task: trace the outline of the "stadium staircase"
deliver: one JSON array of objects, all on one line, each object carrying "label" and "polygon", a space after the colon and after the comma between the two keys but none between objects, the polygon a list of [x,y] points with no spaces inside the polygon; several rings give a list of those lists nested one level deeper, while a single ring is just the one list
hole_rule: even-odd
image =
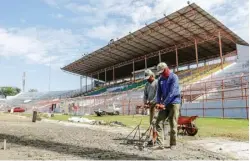
[{"label": "stadium staircase", "polygon": [[[188,84],[198,81],[207,76],[220,70],[221,68],[221,64],[211,64],[213,65],[204,66],[187,71],[183,73],[178,74],[178,72],[177,75],[178,75],[180,84]],[[224,68],[231,64],[232,63],[224,63],[223,66]]]},{"label": "stadium staircase", "polygon": [[[192,75],[185,78],[180,81],[180,84],[182,84],[182,87],[185,88],[191,84],[193,87],[198,88],[197,85],[199,85],[195,82],[199,82],[202,79],[207,77],[221,70],[221,64],[216,64],[212,65],[209,65],[211,66],[204,68],[203,66],[202,69],[197,68],[193,73]],[[196,100],[202,96],[202,93],[200,92],[191,92],[193,93],[189,94],[186,93],[184,97],[185,97],[184,99],[189,102],[192,102]],[[233,63],[224,63],[223,66],[224,69],[226,67]],[[202,88],[201,86],[200,88]],[[200,72],[197,72],[198,71]]]}]

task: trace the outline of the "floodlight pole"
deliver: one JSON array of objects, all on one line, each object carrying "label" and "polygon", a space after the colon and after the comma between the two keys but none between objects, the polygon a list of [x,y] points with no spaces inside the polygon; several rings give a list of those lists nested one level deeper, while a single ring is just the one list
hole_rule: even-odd
[{"label": "floodlight pole", "polygon": [[176,58],[176,64],[177,72],[179,67],[178,62],[178,50],[176,46],[175,45]]},{"label": "floodlight pole", "polygon": [[220,53],[221,65],[221,69],[223,69],[223,64],[222,51],[222,46],[221,39],[221,35],[220,31],[218,32],[219,44]]},{"label": "floodlight pole", "polygon": [[198,63],[199,65],[198,58],[198,53],[197,40],[195,38],[195,47],[196,59],[197,69],[198,67]]},{"label": "floodlight pole", "polygon": [[22,89],[24,93],[25,91],[25,79],[26,73],[24,71],[23,76],[23,83],[22,81],[23,85],[23,89]]},{"label": "floodlight pole", "polygon": [[50,88],[51,74],[51,57],[49,55],[49,82],[48,89],[50,92]]},{"label": "floodlight pole", "polygon": [[147,69],[147,57],[145,55],[145,69]]}]

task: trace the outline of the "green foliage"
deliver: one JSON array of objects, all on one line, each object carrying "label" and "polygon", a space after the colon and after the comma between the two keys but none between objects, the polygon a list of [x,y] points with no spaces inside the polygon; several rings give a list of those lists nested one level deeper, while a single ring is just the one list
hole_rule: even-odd
[{"label": "green foliage", "polygon": [[36,89],[30,89],[29,92],[38,92],[38,90]]},{"label": "green foliage", "polygon": [[20,93],[21,89],[20,89],[16,87],[0,87],[0,95],[3,95],[5,97],[9,96],[13,96],[19,93]]}]

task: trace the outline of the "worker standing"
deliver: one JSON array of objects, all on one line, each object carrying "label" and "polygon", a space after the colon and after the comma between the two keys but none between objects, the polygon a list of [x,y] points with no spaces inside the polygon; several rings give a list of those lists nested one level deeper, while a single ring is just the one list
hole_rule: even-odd
[{"label": "worker standing", "polygon": [[156,103],[156,98],[157,86],[158,82],[157,84],[157,78],[156,80],[155,75],[150,69],[146,69],[148,70],[145,70],[145,80],[147,80],[147,82],[145,86],[144,93],[143,102],[144,100],[144,105],[148,107],[149,109],[150,114],[150,118],[149,120],[151,125],[154,115],[154,110]]},{"label": "worker standing", "polygon": [[165,121],[168,118],[170,126],[170,146],[171,150],[176,148],[177,130],[177,121],[178,121],[181,98],[179,87],[179,83],[178,76],[172,72],[171,72],[166,63],[162,62],[157,65],[157,74],[161,75],[160,76],[158,80],[158,85],[157,94],[156,105],[155,107],[160,110],[158,116],[156,120],[156,129],[158,133],[158,139],[162,144],[161,148],[165,148],[163,146],[162,138],[160,134],[162,130],[162,129],[159,124],[161,121]]}]

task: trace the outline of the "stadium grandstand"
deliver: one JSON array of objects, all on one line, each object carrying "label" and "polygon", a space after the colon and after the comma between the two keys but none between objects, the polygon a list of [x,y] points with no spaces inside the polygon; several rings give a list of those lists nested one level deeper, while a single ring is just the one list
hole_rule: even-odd
[{"label": "stadium grandstand", "polygon": [[[248,68],[249,64],[248,53],[248,43],[242,39],[220,22],[196,4],[192,3],[185,7],[150,24],[146,24],[144,27],[117,40],[111,39],[107,45],[63,67],[62,70],[68,72],[76,74],[80,76],[81,84],[80,89],[55,93],[54,95],[47,94],[39,96],[39,99],[34,97],[34,101],[25,106],[31,107],[35,105],[39,107],[44,107],[52,103],[57,103],[62,110],[68,113],[73,112],[71,107],[77,106],[76,114],[93,114],[94,110],[112,108],[119,108],[121,114],[134,114],[138,113],[137,109],[142,103],[142,96],[145,83],[144,76],[144,70],[149,68],[155,71],[156,67],[159,62],[166,62],[172,71],[178,75],[181,86],[183,102],[182,107],[182,115],[197,115],[205,117],[231,117],[248,118],[248,89],[249,75]],[[87,81],[90,77],[92,84],[87,85]],[[84,88],[82,84],[84,81],[86,82]]]},{"label": "stadium grandstand", "polygon": [[188,66],[195,61],[197,68],[202,63],[214,58],[219,58],[221,67],[222,68],[225,61],[225,56],[229,53],[236,51],[236,44],[245,45],[249,44],[240,38],[220,22],[214,18],[200,7],[193,3],[184,8],[177,11],[151,24],[147,25],[141,29],[118,40],[111,40],[109,44],[101,48],[62,68],[62,70],[81,75],[84,75],[86,79],[89,77],[96,80],[103,80],[105,86],[113,85],[122,81],[131,81],[136,82],[136,71],[151,67],[156,66],[158,62],[164,61],[171,67],[173,71],[178,72],[182,66]]}]

